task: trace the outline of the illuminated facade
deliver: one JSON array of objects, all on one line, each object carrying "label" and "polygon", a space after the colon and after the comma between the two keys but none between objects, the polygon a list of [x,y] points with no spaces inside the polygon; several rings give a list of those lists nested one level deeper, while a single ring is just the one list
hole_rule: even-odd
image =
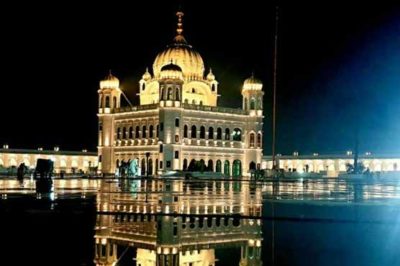
[{"label": "illuminated facade", "polygon": [[[325,173],[330,176],[337,176],[338,174],[346,172],[346,164],[354,164],[354,155],[351,151],[347,151],[345,154],[323,155],[318,154],[308,155],[300,155],[296,152],[292,155],[280,155],[276,157],[278,167],[287,171],[303,173],[303,172],[316,173]],[[372,154],[368,152],[367,153],[359,155],[359,162],[372,172],[385,172],[400,171],[400,155],[396,154],[388,155]],[[272,163],[271,156],[264,156],[262,165],[263,169],[271,169]]]},{"label": "illuminated facade", "polygon": [[[261,266],[262,240],[262,187],[251,186],[248,182],[232,181],[215,181],[202,183],[202,187],[184,181],[160,180],[125,180],[121,183],[102,181],[102,185],[97,197],[98,213],[95,236],[95,264],[100,266],[113,265],[121,254],[117,254],[118,246],[136,248],[136,265],[149,266],[163,265],[190,266],[216,266],[216,259],[215,250],[219,248],[240,247],[241,251],[240,262],[235,265],[246,266]],[[238,219],[239,215],[251,218]]]},{"label": "illuminated facade", "polygon": [[242,90],[243,108],[232,109],[218,106],[218,82],[210,69],[206,77],[204,63],[200,54],[189,45],[183,35],[182,22],[183,12],[177,12],[178,21],[177,34],[171,45],[158,54],[153,64],[153,75],[147,69],[139,83],[140,106],[122,107],[120,99],[122,92],[119,87],[119,80],[111,74],[104,80],[100,82],[99,97],[99,138],[98,142],[99,160],[99,167],[103,173],[112,174],[121,162],[137,159],[143,175],[160,173],[171,170],[179,170],[194,169],[194,165],[212,172],[219,172],[229,176],[248,176],[251,170],[260,168],[262,159],[263,98],[262,83],[252,76],[244,82]]},{"label": "illuminated facade", "polygon": [[88,169],[97,167],[97,154],[84,151],[80,152],[68,151],[60,151],[57,147],[53,150],[43,150],[39,148],[38,150],[14,149],[9,149],[6,144],[0,151],[0,168],[5,169],[18,167],[22,162],[29,168],[34,168],[36,164],[37,159],[51,159],[54,163],[54,169],[57,174],[61,171],[66,173],[81,172],[87,173],[90,169]]}]

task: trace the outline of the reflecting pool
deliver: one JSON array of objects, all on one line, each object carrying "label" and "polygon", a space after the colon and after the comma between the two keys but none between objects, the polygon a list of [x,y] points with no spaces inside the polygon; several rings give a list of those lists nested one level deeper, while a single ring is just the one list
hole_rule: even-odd
[{"label": "reflecting pool", "polygon": [[161,266],[172,265],[199,266],[224,265],[400,265],[400,219],[399,184],[395,182],[352,182],[335,179],[268,180],[261,182],[208,179],[204,180],[160,179],[112,179],[80,180],[57,180],[52,194],[37,195],[34,185],[27,183],[20,187],[11,180],[0,180],[0,192],[2,196],[0,203],[0,225],[3,231],[0,249],[4,258],[10,259],[14,265],[26,264],[53,265],[157,265]]}]

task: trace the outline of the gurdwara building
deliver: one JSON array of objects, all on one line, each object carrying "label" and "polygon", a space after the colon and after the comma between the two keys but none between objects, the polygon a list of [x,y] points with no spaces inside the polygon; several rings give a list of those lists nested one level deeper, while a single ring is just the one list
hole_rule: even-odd
[{"label": "gurdwara building", "polygon": [[110,74],[100,82],[98,115],[99,121],[99,137],[98,141],[99,167],[104,174],[113,174],[121,163],[136,159],[143,175],[161,174],[173,170],[201,170],[221,173],[232,177],[248,176],[252,170],[261,167],[263,130],[263,84],[253,76],[244,81],[242,89],[242,107],[237,109],[218,106],[219,95],[218,89],[219,83],[210,69],[206,74],[204,60],[197,51],[188,43],[183,35],[182,12],[177,12],[178,21],[176,35],[171,44],[157,55],[153,64],[152,73],[147,69],[139,83],[139,105],[125,107],[121,106],[121,97],[123,93],[119,87],[119,79]]}]

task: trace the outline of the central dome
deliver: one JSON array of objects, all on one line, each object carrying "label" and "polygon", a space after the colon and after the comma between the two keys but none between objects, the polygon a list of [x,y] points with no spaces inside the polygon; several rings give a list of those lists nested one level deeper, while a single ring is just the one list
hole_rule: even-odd
[{"label": "central dome", "polygon": [[172,44],[168,46],[165,50],[159,53],[156,58],[153,65],[153,72],[156,78],[158,78],[162,67],[163,67],[172,63],[179,66],[182,70],[183,75],[185,79],[192,78],[203,78],[204,72],[204,63],[202,58],[198,52],[193,49],[191,45],[188,44],[182,34],[183,31],[182,26],[182,21],[183,13],[179,11],[176,15],[178,16],[178,22],[177,35],[174,39]]}]

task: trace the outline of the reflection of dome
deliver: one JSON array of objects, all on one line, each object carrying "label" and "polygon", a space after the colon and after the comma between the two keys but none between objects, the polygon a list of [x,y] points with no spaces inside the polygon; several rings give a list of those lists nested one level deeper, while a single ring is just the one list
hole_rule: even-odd
[{"label": "reflection of dome", "polygon": [[171,63],[167,65],[166,65],[161,68],[160,77],[160,78],[165,79],[183,79],[182,70],[178,65]]},{"label": "reflection of dome", "polygon": [[108,75],[104,80],[100,81],[100,87],[101,89],[108,88],[118,88],[119,86],[119,79],[112,75],[111,70]]},{"label": "reflection of dome", "polygon": [[255,78],[253,74],[252,76],[244,81],[243,90],[262,90],[263,85],[261,81],[261,80]]},{"label": "reflection of dome", "polygon": [[184,76],[188,78],[191,77],[199,78],[203,78],[204,70],[204,63],[202,58],[198,52],[193,49],[191,45],[188,44],[182,34],[183,31],[182,26],[182,19],[183,15],[182,11],[177,13],[178,18],[178,22],[177,35],[174,39],[172,44],[168,46],[165,50],[159,53],[156,58],[153,65],[153,72],[156,78],[159,76],[161,68],[166,65],[170,64],[172,60],[172,62],[180,67],[181,67]]}]

